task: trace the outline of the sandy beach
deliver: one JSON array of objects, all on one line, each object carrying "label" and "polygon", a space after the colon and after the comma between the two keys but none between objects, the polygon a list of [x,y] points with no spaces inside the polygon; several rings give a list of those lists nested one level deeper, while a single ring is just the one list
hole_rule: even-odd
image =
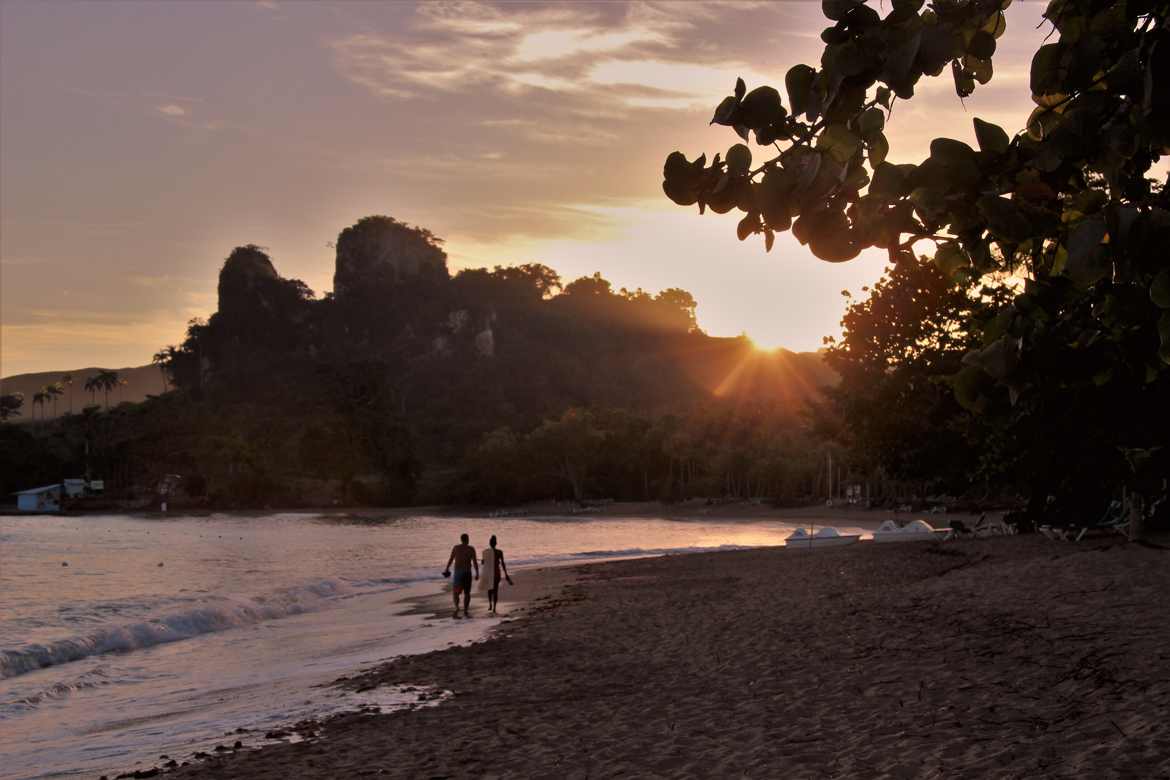
[{"label": "sandy beach", "polygon": [[[1034,537],[1010,537],[939,544],[871,545],[797,553],[780,549],[674,556],[529,572],[509,597],[531,597],[527,607],[504,604],[514,615],[489,642],[395,660],[339,684],[364,688],[400,684],[437,686],[455,694],[440,706],[386,714],[352,714],[318,724],[318,736],[306,742],[241,750],[178,768],[175,776],[260,778],[417,777],[1049,777],[1135,778],[1170,777],[1170,639],[1164,595],[1170,588],[1170,551],[1103,539],[1068,545]],[[439,597],[419,608],[447,608]]]}]

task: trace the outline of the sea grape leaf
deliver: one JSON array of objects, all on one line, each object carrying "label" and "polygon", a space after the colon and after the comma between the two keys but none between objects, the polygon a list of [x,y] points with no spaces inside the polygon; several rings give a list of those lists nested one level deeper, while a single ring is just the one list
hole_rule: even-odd
[{"label": "sea grape leaf", "polygon": [[826,18],[834,21],[838,21],[842,19],[852,10],[861,3],[857,0],[822,0],[822,13]]},{"label": "sea grape leaf", "polygon": [[843,164],[847,163],[858,150],[861,140],[844,125],[837,124],[827,126],[818,140],[817,148],[829,153],[835,159]]},{"label": "sea grape leaf", "polygon": [[962,360],[965,365],[976,366],[996,380],[1002,380],[1011,375],[1019,364],[1019,348],[1017,340],[1006,335],[997,339],[981,349],[967,353]]},{"label": "sea grape leaf", "polygon": [[752,154],[749,148],[743,144],[736,144],[729,148],[726,157],[729,173],[735,176],[742,176],[747,174],[750,168],[752,160]]},{"label": "sea grape leaf", "polygon": [[1068,242],[1068,258],[1065,268],[1065,274],[1081,287],[1088,287],[1106,277],[1110,271],[1108,248],[1101,243],[1107,235],[1107,225],[1102,217],[1093,217],[1082,221],[1071,231]]},{"label": "sea grape leaf", "polygon": [[860,254],[860,248],[852,238],[848,229],[842,231],[819,233],[814,235],[809,242],[809,247],[818,258],[830,262],[846,262],[855,258]]},{"label": "sea grape leaf", "polygon": [[1006,19],[1004,13],[1000,11],[989,19],[987,23],[980,30],[989,33],[996,39],[1000,38],[1006,31]]},{"label": "sea grape leaf", "polygon": [[[904,84],[910,79],[913,67],[918,54],[922,38],[921,28],[907,29],[899,27],[890,31],[891,38],[882,71],[882,80],[896,89],[896,85]],[[881,95],[879,89],[879,101],[888,108],[889,104],[880,100]]]},{"label": "sea grape leaf", "polygon": [[940,245],[936,251],[933,260],[935,264],[944,275],[954,280],[960,272],[970,267],[969,257],[958,243],[952,241]]},{"label": "sea grape leaf", "polygon": [[967,53],[984,60],[989,59],[994,55],[996,48],[996,39],[994,35],[986,31],[981,29],[974,34],[967,45]]},{"label": "sea grape leaf", "polygon": [[883,132],[885,123],[885,114],[881,109],[874,107],[868,109],[862,114],[858,120],[858,130],[860,135],[864,138],[869,138],[872,134]]},{"label": "sea grape leaf", "polygon": [[698,201],[700,186],[704,173],[706,158],[703,154],[693,162],[688,161],[681,152],[675,151],[668,156],[664,165],[664,172],[663,190],[671,200],[680,205],[692,205]]},{"label": "sea grape leaf", "polygon": [[739,109],[739,119],[748,127],[754,130],[763,128],[783,118],[784,110],[779,92],[775,88],[768,86],[762,86],[754,89],[742,99]]},{"label": "sea grape leaf", "polygon": [[789,69],[785,77],[785,84],[794,117],[805,113],[809,110],[812,103],[810,95],[816,75],[816,71],[808,65],[799,64]]},{"label": "sea grape leaf", "polygon": [[1060,42],[1043,45],[1038,49],[1032,59],[1030,73],[1030,87],[1033,95],[1042,95],[1061,92],[1067,69],[1065,62],[1068,48]]},{"label": "sea grape leaf", "polygon": [[796,193],[810,186],[818,174],[822,161],[822,155],[816,151],[803,146],[793,146],[782,155],[782,162],[785,169],[793,174],[791,191]]},{"label": "sea grape leaf", "polygon": [[878,133],[867,141],[867,145],[870,165],[875,168],[880,165],[885,161],[889,151],[889,145],[885,135],[881,133]]},{"label": "sea grape leaf", "polygon": [[873,179],[869,189],[869,193],[884,200],[893,200],[908,194],[909,190],[906,172],[900,167],[887,162],[877,164],[874,168]]},{"label": "sea grape leaf", "polygon": [[756,201],[763,217],[769,227],[776,230],[787,230],[791,224],[793,172],[782,168],[774,167],[766,171],[763,180],[755,187]]},{"label": "sea grape leaf", "polygon": [[1028,137],[1035,141],[1041,141],[1048,137],[1060,124],[1063,116],[1049,108],[1043,107],[1037,107],[1027,119],[1026,126]]},{"label": "sea grape leaf", "polygon": [[1017,243],[1027,240],[1032,236],[1033,230],[1031,223],[1026,216],[1013,201],[1007,198],[991,195],[978,199],[977,207],[987,221],[989,230],[998,238]]},{"label": "sea grape leaf", "polygon": [[734,96],[729,96],[724,98],[716,109],[712,118],[709,124],[718,124],[726,126],[731,126],[735,124],[735,117],[738,107],[738,101]]},{"label": "sea grape leaf", "polygon": [[978,83],[986,85],[992,80],[994,71],[992,59],[981,59],[968,54],[963,59],[963,66]]},{"label": "sea grape leaf", "polygon": [[743,241],[750,235],[756,232],[760,229],[760,218],[758,212],[750,212],[737,224],[737,235],[739,240]]},{"label": "sea grape leaf", "polygon": [[947,165],[959,164],[975,160],[975,152],[970,146],[963,142],[948,138],[934,138],[930,145],[930,157]]},{"label": "sea grape leaf", "polygon": [[860,250],[853,238],[847,217],[842,210],[829,208],[804,213],[793,225],[792,233],[802,244],[806,244],[818,258],[831,262],[842,262],[852,259],[858,255]]},{"label": "sea grape leaf", "polygon": [[850,167],[842,184],[842,190],[848,190],[859,191],[868,185],[870,180],[868,173],[863,165],[859,163]]},{"label": "sea grape leaf", "polygon": [[973,121],[978,143],[981,151],[998,155],[1006,152],[1010,145],[1010,140],[1006,132],[999,126],[985,121],[975,117]]},{"label": "sea grape leaf", "polygon": [[946,63],[955,58],[959,53],[959,43],[954,31],[950,26],[939,24],[923,26],[916,61],[923,72],[932,76],[939,75]]}]

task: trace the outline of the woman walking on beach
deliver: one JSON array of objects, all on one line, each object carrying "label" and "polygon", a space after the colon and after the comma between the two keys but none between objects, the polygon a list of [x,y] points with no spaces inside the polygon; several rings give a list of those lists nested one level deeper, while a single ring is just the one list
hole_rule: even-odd
[{"label": "woman walking on beach", "polygon": [[504,578],[510,585],[514,584],[507,572],[502,550],[498,549],[496,535],[491,535],[489,542],[489,548],[485,549],[483,555],[483,577],[480,585],[487,590],[490,614],[495,614],[497,605],[500,579],[502,573]]}]

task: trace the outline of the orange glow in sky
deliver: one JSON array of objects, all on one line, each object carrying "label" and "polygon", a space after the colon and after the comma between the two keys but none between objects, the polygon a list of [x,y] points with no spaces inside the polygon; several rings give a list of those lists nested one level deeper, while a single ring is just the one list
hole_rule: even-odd
[{"label": "orange glow in sky", "polygon": [[[660,189],[662,162],[672,150],[712,155],[738,141],[726,127],[707,127],[713,108],[742,75],[750,86],[779,85],[791,64],[820,61],[820,3],[529,3],[207,2],[175,0],[167,3],[3,3],[0,13],[0,375],[94,365],[141,365],[161,346],[181,340],[188,319],[213,313],[218,268],[234,246],[251,242],[268,248],[281,274],[302,279],[320,294],[330,289],[334,262],[328,242],[363,215],[383,213],[430,229],[445,239],[451,268],[543,261],[568,280],[599,271],[619,289],[683,287],[697,298],[699,325],[713,335],[749,334],[759,345],[811,351],[837,330],[844,303],[838,292],[874,282],[884,268],[881,253],[838,265],[820,262],[787,235],[766,255],[760,240],[736,241],[734,215],[704,215],[670,204]],[[975,115],[1017,130],[1029,111],[1028,62],[1048,29],[1037,29],[1044,2],[1013,3],[995,62],[995,80],[962,103],[955,97],[949,76],[922,83],[914,101],[897,103],[887,129],[893,162],[920,162],[931,138],[944,134],[972,141]]]}]

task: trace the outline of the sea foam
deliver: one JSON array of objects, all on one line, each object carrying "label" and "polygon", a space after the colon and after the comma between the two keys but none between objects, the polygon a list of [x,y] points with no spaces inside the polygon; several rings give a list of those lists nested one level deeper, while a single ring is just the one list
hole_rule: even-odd
[{"label": "sea foam", "polygon": [[107,653],[127,652],[214,632],[222,631],[319,609],[331,599],[346,595],[353,587],[338,580],[328,579],[263,595],[247,597],[221,597],[138,622],[103,626],[86,633],[45,643],[30,644],[19,648],[0,650],[0,680],[37,670]]}]

